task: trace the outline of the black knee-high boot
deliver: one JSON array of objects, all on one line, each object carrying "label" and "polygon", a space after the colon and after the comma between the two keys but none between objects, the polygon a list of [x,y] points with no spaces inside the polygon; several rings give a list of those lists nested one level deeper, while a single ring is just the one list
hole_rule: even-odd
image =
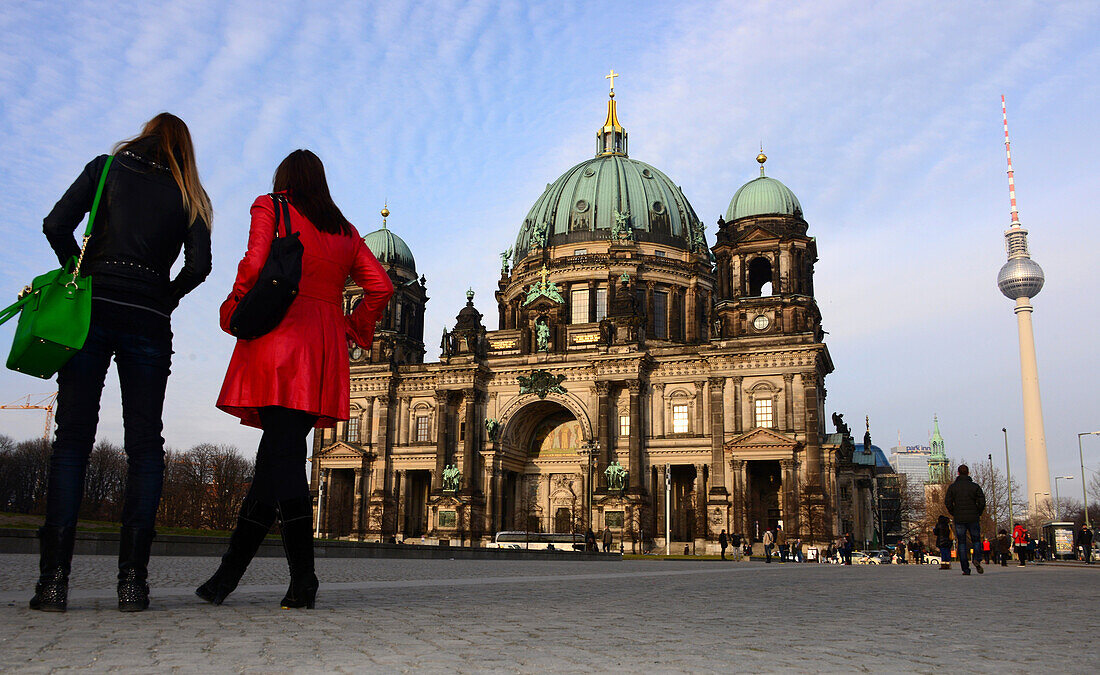
[{"label": "black knee-high boot", "polygon": [[281,602],[282,608],[314,608],[315,597],[319,584],[314,571],[314,560],[312,518],[312,499],[307,497],[278,501],[278,506],[283,542],[291,578],[288,590]]},{"label": "black knee-high boot", "polygon": [[239,582],[276,519],[277,513],[273,505],[246,499],[241,507],[236,527],[231,535],[228,548],[222,558],[222,562],[213,576],[195,591],[196,595],[213,604],[218,605],[222,604],[227,596],[235,590]]},{"label": "black knee-high boot", "polygon": [[148,567],[152,542],[156,533],[152,528],[137,528],[124,526],[120,529],[118,585],[117,590],[119,611],[132,612],[142,611],[149,606],[149,588],[147,583]]},{"label": "black knee-high boot", "polygon": [[35,589],[35,593],[29,604],[30,609],[43,611],[62,612],[66,611],[68,584],[75,538],[75,528],[44,527],[38,530],[40,542],[40,576]]}]

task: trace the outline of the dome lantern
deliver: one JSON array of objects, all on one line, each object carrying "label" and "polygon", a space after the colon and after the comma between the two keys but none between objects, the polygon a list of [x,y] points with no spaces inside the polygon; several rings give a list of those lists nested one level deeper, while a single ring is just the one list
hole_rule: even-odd
[{"label": "dome lantern", "polygon": [[611,80],[611,85],[608,104],[607,117],[604,124],[597,132],[597,157],[613,155],[627,156],[627,133],[617,119],[617,109],[614,97],[614,78],[621,76],[612,69],[605,79]]}]

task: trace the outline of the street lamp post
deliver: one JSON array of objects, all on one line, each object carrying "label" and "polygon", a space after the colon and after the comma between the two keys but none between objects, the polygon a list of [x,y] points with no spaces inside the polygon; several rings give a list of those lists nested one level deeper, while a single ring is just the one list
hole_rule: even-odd
[{"label": "street lamp post", "polygon": [[587,525],[589,529],[594,529],[592,520],[593,508],[593,488],[592,484],[593,478],[593,461],[599,451],[599,445],[598,441],[589,441],[585,450],[587,469],[586,496],[587,506]]},{"label": "street lamp post", "polygon": [[1054,479],[1055,494],[1054,511],[1054,520],[1059,521],[1058,500],[1059,502],[1058,480],[1062,479],[1071,480],[1075,477],[1071,476],[1055,476]]},{"label": "street lamp post", "polygon": [[1100,431],[1095,431],[1093,432],[1083,432],[1078,434],[1079,444],[1079,455],[1081,467],[1083,501],[1085,517],[1085,522],[1086,526],[1090,526],[1088,511],[1086,482],[1086,475],[1083,462],[1082,437],[1085,435],[1100,435]]},{"label": "street lamp post", "polygon": [[1009,510],[1008,517],[1010,529],[1014,527],[1013,500],[1014,493],[1011,478],[1011,474],[1009,457],[1007,431],[1005,427],[1001,427],[1004,436],[1004,440],[1006,459],[1006,473],[1008,493],[1008,498]]},{"label": "street lamp post", "polygon": [[988,456],[990,468],[990,486],[993,503],[993,518],[994,534],[996,534],[998,522],[997,513],[997,503],[995,491],[995,479],[993,471],[993,462],[991,452]]}]

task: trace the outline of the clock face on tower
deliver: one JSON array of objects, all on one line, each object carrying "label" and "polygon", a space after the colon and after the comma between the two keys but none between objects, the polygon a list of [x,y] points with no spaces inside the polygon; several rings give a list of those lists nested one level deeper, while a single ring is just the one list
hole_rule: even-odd
[{"label": "clock face on tower", "polygon": [[753,326],[756,330],[761,331],[765,330],[769,327],[770,322],[767,316],[763,315],[757,315],[753,321]]},{"label": "clock face on tower", "polygon": [[355,361],[359,361],[362,357],[364,353],[360,347],[357,346],[352,349],[351,354],[351,358]]}]

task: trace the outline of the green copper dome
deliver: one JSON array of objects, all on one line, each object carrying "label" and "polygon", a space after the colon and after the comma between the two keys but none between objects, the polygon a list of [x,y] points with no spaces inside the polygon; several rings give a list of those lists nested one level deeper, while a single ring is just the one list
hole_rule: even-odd
[{"label": "green copper dome", "polygon": [[521,227],[515,246],[515,261],[523,259],[533,246],[552,246],[610,239],[617,221],[629,227],[630,237],[635,240],[654,242],[683,249],[707,252],[703,225],[680,189],[670,178],[652,166],[617,153],[605,153],[574,166],[549,185],[530,210]]},{"label": "green copper dome", "polygon": [[391,231],[383,224],[382,228],[364,236],[363,241],[382,265],[392,264],[399,267],[403,267],[413,272],[416,272],[414,256],[405,242]]},{"label": "green copper dome", "polygon": [[761,176],[743,185],[734,195],[725,214],[725,221],[731,221],[750,216],[773,215],[787,215],[803,218],[802,207],[793,192],[778,180],[761,175]]}]

